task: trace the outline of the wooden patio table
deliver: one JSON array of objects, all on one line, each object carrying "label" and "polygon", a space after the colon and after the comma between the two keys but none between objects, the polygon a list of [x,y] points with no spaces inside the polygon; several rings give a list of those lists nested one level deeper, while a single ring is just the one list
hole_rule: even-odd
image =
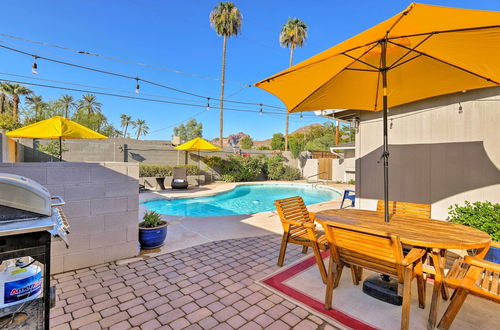
[{"label": "wooden patio table", "polygon": [[443,284],[444,277],[445,255],[447,249],[475,249],[478,257],[484,257],[491,242],[491,238],[488,234],[473,228],[440,220],[436,220],[407,215],[391,214],[389,223],[384,222],[384,213],[375,211],[352,209],[330,209],[315,213],[315,219],[332,222],[339,226],[343,224],[380,231],[399,236],[402,243],[427,249],[435,269],[435,275],[432,299],[427,326],[428,329],[433,329],[436,324],[439,299]]}]

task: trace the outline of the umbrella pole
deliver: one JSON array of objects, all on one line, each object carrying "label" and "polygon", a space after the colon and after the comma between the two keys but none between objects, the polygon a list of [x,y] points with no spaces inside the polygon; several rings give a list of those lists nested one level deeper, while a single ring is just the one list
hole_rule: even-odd
[{"label": "umbrella pole", "polygon": [[389,191],[388,193],[389,185],[388,162],[389,158],[388,141],[388,107],[387,84],[387,71],[388,69],[386,63],[387,38],[381,41],[381,66],[383,94],[383,151],[382,158],[383,156],[384,176],[384,218],[386,223],[390,222],[389,221],[389,210],[388,206],[389,198]]},{"label": "umbrella pole", "polygon": [[62,137],[59,137],[59,153],[60,151],[59,161],[62,161]]}]

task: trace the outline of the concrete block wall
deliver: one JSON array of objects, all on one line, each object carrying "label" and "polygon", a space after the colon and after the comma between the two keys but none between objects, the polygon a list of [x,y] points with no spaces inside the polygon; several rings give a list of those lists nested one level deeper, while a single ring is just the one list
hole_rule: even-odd
[{"label": "concrete block wall", "polygon": [[0,172],[16,174],[31,178],[46,187],[52,195],[61,195],[67,204],[62,208],[70,223],[69,248],[60,240],[54,239],[52,245],[52,272],[57,273],[100,264],[115,260],[136,256],[138,252],[138,163],[109,162],[99,163],[57,162],[47,162],[45,163],[0,163]]}]

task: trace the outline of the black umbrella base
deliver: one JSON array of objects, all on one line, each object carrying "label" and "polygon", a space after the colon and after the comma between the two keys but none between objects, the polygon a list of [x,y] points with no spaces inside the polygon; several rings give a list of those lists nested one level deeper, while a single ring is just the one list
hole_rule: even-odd
[{"label": "black umbrella base", "polygon": [[390,304],[401,306],[402,304],[402,297],[398,295],[398,284],[397,280],[391,278],[387,275],[374,274],[370,276],[364,281],[363,286],[363,292],[368,295],[372,297]]}]

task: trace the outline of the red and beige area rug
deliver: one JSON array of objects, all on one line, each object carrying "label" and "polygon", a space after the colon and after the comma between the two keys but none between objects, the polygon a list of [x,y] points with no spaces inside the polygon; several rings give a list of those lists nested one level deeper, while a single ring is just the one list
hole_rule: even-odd
[{"label": "red and beige area rug", "polygon": [[[362,284],[355,287],[352,283],[350,270],[345,268],[338,288],[334,290],[332,310],[324,310],[325,286],[321,280],[314,258],[309,255],[297,261],[285,266],[261,280],[258,283],[283,297],[300,305],[338,327],[346,329],[400,329],[401,307],[392,305],[382,302],[367,295],[362,292]],[[452,329],[498,329],[498,315],[500,309],[498,304],[471,296],[469,296],[452,325]],[[410,329],[426,329],[432,292],[432,283],[428,282],[426,289],[426,309],[418,308],[416,281],[413,280],[410,325]],[[441,300],[439,305],[438,322],[450,302]],[[373,274],[365,270],[363,274],[363,278]],[[325,266],[328,261],[327,254],[325,254]]]}]

